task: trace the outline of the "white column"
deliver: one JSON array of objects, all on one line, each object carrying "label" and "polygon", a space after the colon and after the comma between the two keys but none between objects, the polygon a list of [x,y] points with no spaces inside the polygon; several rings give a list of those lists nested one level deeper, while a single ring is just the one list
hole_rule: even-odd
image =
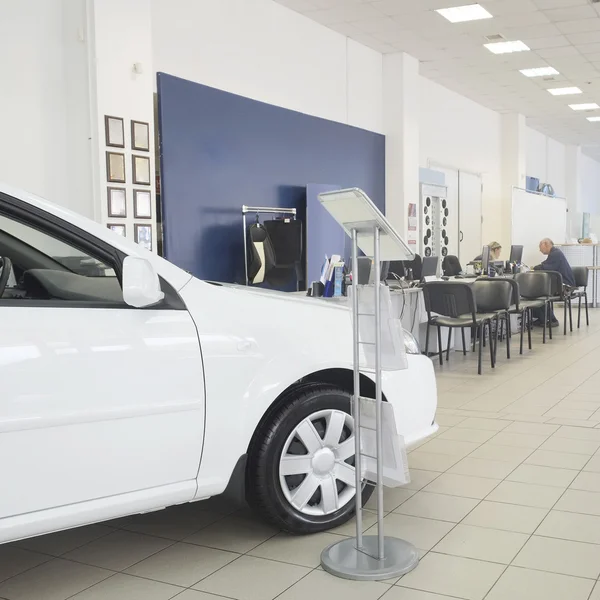
[{"label": "white column", "polygon": [[502,119],[502,190],[501,201],[502,244],[506,247],[510,246],[512,235],[512,187],[526,188],[526,156],[527,152],[526,123],[525,116],[518,114],[503,114]]},{"label": "white column", "polygon": [[[105,224],[112,223],[125,225],[127,238],[134,239],[135,224],[152,226],[152,249],[156,250],[157,233],[156,229],[154,123],[154,77],[151,30],[151,0],[87,0],[89,51],[89,79],[92,132],[92,176],[94,191],[94,219]],[[109,147],[106,140],[105,119],[107,115],[123,119],[125,148]],[[126,190],[127,214],[125,218],[109,217],[107,187],[122,188]],[[108,181],[107,164],[107,151],[123,154],[125,158],[125,183],[112,183]],[[152,219],[135,218],[134,214],[134,190],[151,192]],[[134,155],[150,158],[150,185],[134,184],[132,163]],[[132,120],[149,124],[149,151],[133,149],[132,130]]]},{"label": "white column", "polygon": [[404,53],[383,55],[383,130],[386,137],[386,215],[402,236],[406,236],[407,214],[408,203],[419,203],[419,102],[420,88],[418,60]]}]

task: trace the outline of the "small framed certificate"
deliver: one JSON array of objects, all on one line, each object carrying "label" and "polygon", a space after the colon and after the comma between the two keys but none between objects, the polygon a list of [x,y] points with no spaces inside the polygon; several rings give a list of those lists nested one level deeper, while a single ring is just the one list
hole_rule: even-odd
[{"label": "small framed certificate", "polygon": [[125,154],[112,152],[106,151],[107,176],[107,180],[112,183],[126,183],[125,166]]},{"label": "small framed certificate", "polygon": [[108,224],[107,226],[110,230],[119,235],[123,237],[126,237],[126,226],[123,224]]},{"label": "small framed certificate", "polygon": [[135,224],[134,229],[135,241],[147,250],[152,251],[152,226],[149,224]]},{"label": "small framed certificate", "polygon": [[149,123],[131,120],[131,139],[132,149],[142,151],[150,151],[149,136]]},{"label": "small framed certificate", "polygon": [[126,192],[124,188],[107,187],[108,205],[108,217],[125,218],[127,215]]},{"label": "small framed certificate", "polygon": [[151,185],[150,168],[150,158],[147,156],[132,155],[132,161],[133,183],[140,185]]},{"label": "small framed certificate", "polygon": [[134,218],[147,219],[152,218],[152,207],[151,192],[148,190],[133,190],[134,198]]},{"label": "small framed certificate", "polygon": [[124,129],[124,121],[122,118],[105,115],[105,137],[107,146],[125,148]]}]

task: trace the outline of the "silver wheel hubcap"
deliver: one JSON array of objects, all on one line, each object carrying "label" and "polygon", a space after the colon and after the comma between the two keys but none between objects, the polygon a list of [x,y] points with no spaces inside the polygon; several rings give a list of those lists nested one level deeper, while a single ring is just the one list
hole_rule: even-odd
[{"label": "silver wheel hubcap", "polygon": [[354,462],[355,450],[354,425],[353,418],[347,412],[329,409],[317,412],[311,415],[298,424],[287,439],[280,458],[279,469],[279,476],[282,489],[287,500],[295,509],[306,515],[321,516],[333,513],[347,505],[355,496],[356,487]]}]

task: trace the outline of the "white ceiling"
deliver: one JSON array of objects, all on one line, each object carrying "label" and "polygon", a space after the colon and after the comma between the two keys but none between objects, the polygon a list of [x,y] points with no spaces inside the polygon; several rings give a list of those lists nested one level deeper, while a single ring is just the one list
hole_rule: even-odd
[{"label": "white ceiling", "polygon": [[[582,145],[585,153],[600,160],[600,123],[587,122],[586,117],[600,112],[586,113],[572,111],[567,105],[573,103],[600,102],[600,3],[593,5],[591,0],[483,0],[479,1],[495,18],[453,25],[433,10],[474,3],[478,0],[274,0],[381,53],[405,52],[419,58],[422,75],[500,113],[519,112],[527,117],[530,126],[564,143]],[[483,47],[484,36],[501,34],[508,40],[523,40],[533,51],[504,55],[494,55]],[[561,73],[552,79],[526,78],[518,70],[551,65]],[[554,97],[545,90],[549,88],[579,86],[584,93],[576,96]]]}]

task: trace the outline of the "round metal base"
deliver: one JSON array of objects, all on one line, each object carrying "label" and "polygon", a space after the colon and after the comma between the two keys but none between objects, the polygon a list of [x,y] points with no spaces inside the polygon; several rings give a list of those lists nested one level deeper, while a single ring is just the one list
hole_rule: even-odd
[{"label": "round metal base", "polygon": [[323,551],[321,557],[321,564],[325,571],[342,578],[354,580],[385,580],[401,576],[411,571],[419,564],[419,553],[413,545],[403,540],[385,536],[385,558],[381,561],[375,558],[378,554],[378,536],[363,536],[363,548],[359,551],[356,547],[356,538],[345,539],[330,546]]}]

